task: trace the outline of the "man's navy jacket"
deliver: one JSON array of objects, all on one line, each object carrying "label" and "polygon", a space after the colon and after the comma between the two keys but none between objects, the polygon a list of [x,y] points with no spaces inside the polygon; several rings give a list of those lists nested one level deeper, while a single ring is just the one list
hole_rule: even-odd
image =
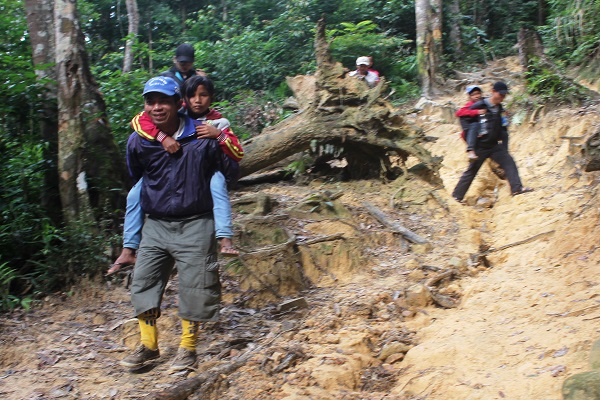
[{"label": "man's navy jacket", "polygon": [[130,136],[127,145],[127,163],[130,175],[135,183],[143,177],[141,192],[141,205],[144,212],[150,216],[158,218],[184,218],[203,214],[212,213],[213,204],[210,188],[210,181],[212,176],[217,170],[222,172],[227,180],[232,182],[236,180],[238,171],[232,164],[230,159],[222,151],[217,141],[213,139],[200,139],[196,137],[195,127],[199,122],[181,114],[179,118],[184,118],[185,126],[182,133],[177,139],[181,145],[181,150],[174,154],[167,153],[160,142],[143,138],[135,132]]}]

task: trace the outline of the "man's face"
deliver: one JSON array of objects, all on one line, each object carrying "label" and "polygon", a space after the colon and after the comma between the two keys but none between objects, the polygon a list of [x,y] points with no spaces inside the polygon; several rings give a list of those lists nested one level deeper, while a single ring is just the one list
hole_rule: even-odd
[{"label": "man's face", "polygon": [[362,64],[358,65],[357,64],[357,68],[360,74],[365,75],[367,74],[368,70],[368,65]]},{"label": "man's face", "polygon": [[492,95],[490,98],[491,103],[495,105],[502,103],[506,96],[506,94],[502,94],[496,91],[492,90]]},{"label": "man's face", "polygon": [[186,73],[193,68],[193,63],[191,62],[182,62],[176,61],[176,66],[181,72]]},{"label": "man's face", "polygon": [[149,116],[154,124],[159,128],[165,127],[170,123],[172,123],[178,119],[177,112],[182,102],[175,99],[177,98],[158,92],[150,92],[143,97],[145,98],[144,105],[144,110]]}]

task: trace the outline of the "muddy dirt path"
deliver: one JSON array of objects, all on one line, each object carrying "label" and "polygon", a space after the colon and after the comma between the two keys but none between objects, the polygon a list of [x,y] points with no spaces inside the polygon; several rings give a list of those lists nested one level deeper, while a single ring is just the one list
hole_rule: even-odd
[{"label": "muddy dirt path", "polygon": [[[592,343],[600,336],[598,293],[600,274],[598,186],[600,174],[582,172],[575,138],[588,136],[599,123],[598,108],[549,110],[537,123],[511,126],[511,149],[524,183],[537,189],[532,193],[511,198],[506,183],[483,167],[467,197],[467,207],[454,202],[449,195],[465,166],[464,146],[456,136],[457,124],[447,118],[448,101],[460,106],[465,98],[460,92],[439,100],[411,118],[436,140],[428,145],[433,154],[445,156],[441,173],[443,188],[437,189],[417,178],[386,183],[370,181],[340,183],[315,180],[306,185],[265,185],[237,192],[236,197],[260,191],[274,198],[280,208],[288,208],[315,192],[344,193],[337,201],[348,211],[346,218],[291,218],[286,223],[296,236],[312,237],[342,233],[345,239],[316,245],[320,255],[304,262],[315,267],[307,273],[307,290],[253,307],[252,295],[245,295],[239,268],[228,266],[223,272],[225,294],[221,322],[204,326],[198,342],[199,369],[190,374],[171,375],[166,371],[177,347],[179,333],[176,312],[176,284],[167,290],[163,315],[159,321],[161,359],[144,369],[131,374],[117,364],[136,344],[137,334],[126,288],[119,282],[84,282],[69,295],[45,298],[42,307],[31,312],[6,315],[0,319],[0,399],[141,399],[151,393],[168,389],[192,376],[212,371],[251,351],[253,355],[245,365],[230,374],[215,377],[214,382],[188,397],[196,399],[561,399],[561,383],[573,373],[589,370],[588,355]],[[429,245],[416,245],[389,231],[367,212],[364,201],[372,203],[400,223],[429,241]],[[449,270],[456,272],[434,284],[441,299],[460,299],[456,307],[444,308],[422,289]],[[522,243],[487,255],[488,266],[468,261],[483,246],[499,247],[513,243]],[[309,307],[278,313],[277,306],[289,298],[302,296]],[[517,81],[512,96],[520,94]]]}]

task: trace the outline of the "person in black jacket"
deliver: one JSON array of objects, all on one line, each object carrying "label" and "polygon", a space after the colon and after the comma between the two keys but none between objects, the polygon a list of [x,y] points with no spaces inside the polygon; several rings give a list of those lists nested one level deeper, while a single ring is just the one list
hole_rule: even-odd
[{"label": "person in black jacket", "polygon": [[185,43],[178,46],[176,49],[175,55],[173,59],[174,66],[167,71],[160,74],[160,76],[167,76],[176,80],[181,88],[183,84],[189,77],[197,75],[206,76],[206,74],[201,70],[194,69],[195,53],[194,47],[189,44]]},{"label": "person in black jacket", "polygon": [[470,163],[466,171],[464,172],[452,193],[453,198],[462,203],[464,197],[477,173],[487,158],[490,158],[499,164],[505,172],[506,179],[508,180],[511,190],[513,196],[533,191],[533,189],[522,185],[519,175],[518,170],[513,158],[508,152],[507,145],[499,142],[509,139],[505,127],[503,127],[502,118],[503,109],[501,103],[509,92],[507,85],[500,81],[493,84],[492,95],[473,104],[470,109],[474,110],[479,109],[486,109],[486,123],[480,128],[487,133],[478,137],[475,148],[477,159]]},{"label": "person in black jacket", "polygon": [[234,180],[236,176],[228,158],[222,151],[217,140],[197,137],[196,127],[200,122],[177,112],[182,103],[179,86],[175,80],[169,77],[158,76],[147,81],[144,88],[144,110],[158,129],[180,142],[181,148],[174,154],[167,153],[159,141],[149,140],[135,132],[130,137],[127,144],[127,165],[133,181],[141,181],[141,205],[146,216],[131,285],[131,300],[140,325],[141,343],[135,351],[120,361],[120,365],[133,369],[139,369],[149,361],[159,357],[157,320],[160,316],[162,296],[175,264],[179,274],[179,315],[182,326],[182,334],[177,355],[171,367],[172,371],[192,368],[196,361],[196,340],[200,321],[213,321],[218,320],[221,292],[210,182],[214,173],[219,170],[228,179]]}]

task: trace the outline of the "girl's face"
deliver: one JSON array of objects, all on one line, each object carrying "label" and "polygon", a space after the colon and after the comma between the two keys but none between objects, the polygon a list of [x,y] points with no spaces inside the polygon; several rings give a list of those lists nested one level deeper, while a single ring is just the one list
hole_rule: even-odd
[{"label": "girl's face", "polygon": [[475,102],[479,101],[482,97],[482,92],[477,90],[474,90],[469,96],[471,101],[474,102]]},{"label": "girl's face", "polygon": [[212,99],[209,93],[206,89],[204,85],[199,85],[196,90],[193,96],[186,99],[186,103],[189,114],[193,117],[205,113],[209,108],[211,104]]}]

